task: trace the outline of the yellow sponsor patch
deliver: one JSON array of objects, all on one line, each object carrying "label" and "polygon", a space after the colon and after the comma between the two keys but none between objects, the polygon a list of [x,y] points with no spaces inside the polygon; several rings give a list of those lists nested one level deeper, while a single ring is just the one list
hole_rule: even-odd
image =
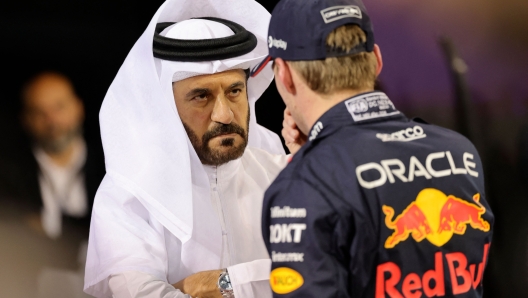
[{"label": "yellow sponsor patch", "polygon": [[286,294],[295,291],[303,285],[304,281],[303,277],[296,271],[292,269],[285,267],[281,267],[273,270],[270,275],[270,284],[273,291],[278,294]]}]

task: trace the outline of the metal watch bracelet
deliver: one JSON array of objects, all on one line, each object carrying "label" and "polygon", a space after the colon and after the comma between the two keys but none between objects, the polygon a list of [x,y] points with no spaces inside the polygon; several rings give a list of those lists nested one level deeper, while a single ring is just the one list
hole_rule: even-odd
[{"label": "metal watch bracelet", "polygon": [[217,285],[220,292],[223,298],[235,298],[232,286],[227,269],[224,269],[220,275],[218,281]]}]

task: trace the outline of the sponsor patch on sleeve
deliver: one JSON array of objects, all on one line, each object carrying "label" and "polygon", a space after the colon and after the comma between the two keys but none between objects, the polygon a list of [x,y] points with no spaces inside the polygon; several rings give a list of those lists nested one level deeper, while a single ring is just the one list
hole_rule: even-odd
[{"label": "sponsor patch on sleeve", "polygon": [[290,268],[284,267],[280,267],[273,270],[270,275],[270,284],[272,289],[274,293],[279,294],[287,294],[292,292],[296,290],[302,286],[304,282],[302,275],[296,271]]},{"label": "sponsor patch on sleeve", "polygon": [[272,262],[304,262],[304,253],[291,252],[285,253],[272,251]]},{"label": "sponsor patch on sleeve", "polygon": [[279,206],[275,206],[270,208],[271,214],[271,218],[305,218],[307,213],[307,212],[305,208],[292,208],[289,206],[283,206],[282,208]]}]

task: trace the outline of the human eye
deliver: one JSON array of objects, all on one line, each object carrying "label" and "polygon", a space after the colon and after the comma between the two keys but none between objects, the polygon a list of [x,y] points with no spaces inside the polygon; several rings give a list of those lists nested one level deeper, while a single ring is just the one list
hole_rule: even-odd
[{"label": "human eye", "polygon": [[202,94],[197,95],[192,98],[191,101],[200,102],[208,101],[207,100],[208,97],[206,93],[202,93]]},{"label": "human eye", "polygon": [[241,89],[234,89],[230,91],[230,96],[235,97],[239,95],[242,91]]}]

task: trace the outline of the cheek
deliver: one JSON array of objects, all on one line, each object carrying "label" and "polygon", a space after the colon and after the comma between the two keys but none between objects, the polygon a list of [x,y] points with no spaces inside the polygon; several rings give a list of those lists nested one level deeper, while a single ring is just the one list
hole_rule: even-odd
[{"label": "cheek", "polygon": [[305,123],[303,116],[302,118],[303,112],[295,105],[293,104],[288,107],[292,116],[292,117],[300,130],[305,134],[307,134],[310,129]]},{"label": "cheek", "polygon": [[292,117],[297,124],[298,122],[298,124],[302,122],[301,120],[302,120],[300,116],[301,115],[297,109],[295,108],[297,107],[289,107],[290,112],[292,116]]},{"label": "cheek", "polygon": [[275,79],[275,83],[277,90],[279,93],[279,94],[283,100],[284,101],[286,102],[285,95],[286,95],[283,89],[282,85],[277,82],[277,79]]},{"label": "cheek", "polygon": [[209,113],[202,109],[198,109],[190,108],[191,109],[186,109],[180,112],[179,113],[180,119],[196,133],[199,138],[201,138],[203,134],[207,131],[209,126],[211,122],[210,113]]},{"label": "cheek", "polygon": [[44,119],[40,117],[35,117],[35,119],[33,119],[29,122],[29,126],[31,131],[36,134],[39,134],[45,132],[47,127],[46,121],[44,121]]},{"label": "cheek", "polygon": [[290,94],[283,89],[283,86],[277,83],[277,89],[285,105],[291,110],[293,107],[293,102],[291,96],[290,98]]},{"label": "cheek", "polygon": [[231,110],[233,113],[235,121],[235,123],[245,128],[247,128],[247,120],[249,108],[247,100],[243,101],[241,101],[236,103],[232,105]]},{"label": "cheek", "polygon": [[73,109],[63,110],[58,120],[62,124],[69,127],[78,125],[80,121],[80,114],[78,110],[71,108]]}]

